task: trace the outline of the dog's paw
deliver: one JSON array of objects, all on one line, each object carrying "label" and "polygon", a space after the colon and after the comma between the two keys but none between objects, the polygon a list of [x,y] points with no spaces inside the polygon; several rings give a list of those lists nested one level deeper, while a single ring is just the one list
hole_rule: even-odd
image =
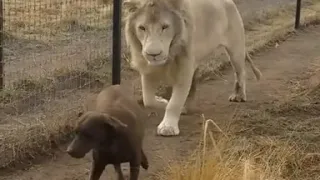
[{"label": "dog's paw", "polygon": [[167,121],[164,120],[158,125],[157,130],[157,134],[161,136],[175,136],[179,135],[180,131],[178,125],[174,125],[171,123]]},{"label": "dog's paw", "polygon": [[142,162],[141,164],[142,168],[145,168],[143,169],[148,170],[149,166],[148,162]]}]

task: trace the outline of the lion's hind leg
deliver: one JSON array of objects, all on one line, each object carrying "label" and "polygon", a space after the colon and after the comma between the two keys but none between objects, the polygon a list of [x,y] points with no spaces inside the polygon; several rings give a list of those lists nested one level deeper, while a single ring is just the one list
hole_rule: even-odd
[{"label": "lion's hind leg", "polygon": [[246,100],[246,78],[245,59],[245,50],[244,45],[237,45],[237,42],[236,44],[228,47],[226,47],[226,49],[230,57],[230,59],[232,66],[234,70],[234,74],[235,78],[234,87],[233,93],[229,96],[229,101],[234,102],[245,102]]}]

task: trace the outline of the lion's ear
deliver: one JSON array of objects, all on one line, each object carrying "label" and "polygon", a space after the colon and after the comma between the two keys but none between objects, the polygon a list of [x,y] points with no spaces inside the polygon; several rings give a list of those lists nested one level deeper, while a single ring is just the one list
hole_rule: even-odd
[{"label": "lion's ear", "polygon": [[126,11],[131,13],[136,11],[138,8],[138,2],[130,0],[124,0],[122,4],[123,7]]},{"label": "lion's ear", "polygon": [[174,9],[178,10],[182,7],[183,1],[184,0],[172,0],[174,1],[170,1],[170,2]]}]

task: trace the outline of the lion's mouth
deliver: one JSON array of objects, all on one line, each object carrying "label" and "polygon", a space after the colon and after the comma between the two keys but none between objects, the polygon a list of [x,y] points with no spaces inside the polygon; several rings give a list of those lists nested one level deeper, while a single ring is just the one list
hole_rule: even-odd
[{"label": "lion's mouth", "polygon": [[164,60],[148,60],[148,64],[152,66],[160,66],[165,64],[166,63],[166,59],[162,59]]}]

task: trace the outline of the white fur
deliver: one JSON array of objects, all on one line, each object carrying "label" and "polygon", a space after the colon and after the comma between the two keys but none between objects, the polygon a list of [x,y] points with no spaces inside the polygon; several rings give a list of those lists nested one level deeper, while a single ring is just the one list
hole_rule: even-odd
[{"label": "white fur", "polygon": [[[181,19],[182,27],[179,41],[175,42],[176,46],[168,47],[176,36],[169,14],[162,14],[159,22],[155,24],[143,24],[146,20],[146,16],[137,16],[134,25],[135,30],[129,29],[130,13],[126,25],[126,40],[131,52],[131,66],[140,72],[141,78],[144,106],[165,108],[165,114],[162,122],[158,125],[157,132],[159,135],[168,136],[178,135],[180,131],[178,126],[180,117],[190,89],[194,72],[201,60],[211,53],[219,46],[224,46],[230,57],[230,60],[235,72],[235,84],[234,91],[229,98],[230,101],[246,101],[246,88],[245,83],[246,79],[245,60],[247,58],[258,80],[261,75],[260,71],[255,67],[250,58],[246,53],[245,44],[245,37],[242,19],[233,1],[231,0],[157,0],[164,1],[174,4],[173,9],[181,15]],[[173,86],[171,100],[167,101],[155,96],[156,89],[161,80]],[[126,8],[130,11],[134,12],[147,2],[146,0],[125,0]],[[132,33],[135,33],[139,43],[133,40]],[[169,28],[164,28],[163,23],[169,24]],[[127,2],[133,2],[133,5]]]}]

